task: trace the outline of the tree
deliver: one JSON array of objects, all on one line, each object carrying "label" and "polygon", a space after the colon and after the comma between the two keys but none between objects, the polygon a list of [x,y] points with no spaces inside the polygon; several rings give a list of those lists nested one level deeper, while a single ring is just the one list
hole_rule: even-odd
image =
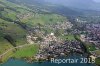
[{"label": "tree", "polygon": [[4,38],[9,42],[15,47],[16,47],[16,45],[14,39],[9,35],[5,35]]}]

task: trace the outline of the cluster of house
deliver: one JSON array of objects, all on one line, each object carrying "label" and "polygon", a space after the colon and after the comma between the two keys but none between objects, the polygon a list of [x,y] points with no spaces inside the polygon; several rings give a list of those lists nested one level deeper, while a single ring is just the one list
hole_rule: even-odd
[{"label": "cluster of house", "polygon": [[87,21],[86,20],[82,20],[78,18],[77,17],[75,21],[81,23],[86,23]]},{"label": "cluster of house", "polygon": [[68,40],[64,41],[62,40],[56,37],[55,37],[54,33],[52,33],[48,35],[44,38],[43,42],[41,42],[40,47],[39,53],[37,54],[35,58],[38,59],[45,59],[59,57],[66,56],[70,53],[72,52],[83,53],[83,50],[82,50],[80,42],[76,41],[77,40],[71,41],[66,41]]},{"label": "cluster of house", "polygon": [[87,41],[90,42],[94,43],[96,48],[99,49],[100,49],[100,24],[90,24],[86,25],[86,26],[88,34],[86,36]]},{"label": "cluster of house", "polygon": [[[38,44],[40,45],[40,49],[38,53],[35,57],[37,59],[46,59],[52,57],[50,58],[55,57],[65,56],[72,52],[73,53],[74,52],[83,53],[82,46],[81,48],[81,43],[79,41],[75,40],[62,40],[61,38],[57,37],[56,37],[54,33],[49,34],[45,34],[44,36],[44,32],[40,31],[39,28],[41,27],[38,26],[36,27],[34,27],[34,32],[39,35],[41,35],[42,39],[42,41]],[[49,28],[50,26],[50,28],[55,30],[56,29],[68,29],[72,28],[73,25],[69,22],[63,22],[61,23],[59,22],[55,24],[46,25],[43,27],[41,28],[47,28],[45,27]],[[39,37],[35,37],[31,34],[32,35],[27,35],[27,41],[30,43],[34,43],[34,41]]]},{"label": "cluster of house", "polygon": [[41,43],[41,48],[45,48],[46,46],[46,48],[50,46],[49,45],[53,42],[61,42],[61,39],[56,37],[54,34],[55,33],[50,33],[52,34],[49,34],[45,37],[44,38],[42,42]]},{"label": "cluster of house", "polygon": [[25,19],[33,15],[31,14],[33,13],[27,13],[25,14],[20,14],[16,16],[20,19]]},{"label": "cluster of house", "polygon": [[31,34],[32,35],[28,34],[26,37],[28,43],[31,44],[35,43],[35,41],[36,41],[38,37],[31,36],[33,35]]},{"label": "cluster of house", "polygon": [[87,24],[86,27],[86,31],[89,33],[81,35],[80,39],[84,42],[90,42],[88,43],[93,44],[96,49],[95,51],[91,51],[91,54],[97,57],[100,57],[100,24]]},{"label": "cluster of house", "polygon": [[67,21],[63,22],[58,22],[55,24],[48,25],[46,26],[55,30],[56,29],[68,29],[72,28],[73,24],[70,23],[72,22],[68,22]]}]

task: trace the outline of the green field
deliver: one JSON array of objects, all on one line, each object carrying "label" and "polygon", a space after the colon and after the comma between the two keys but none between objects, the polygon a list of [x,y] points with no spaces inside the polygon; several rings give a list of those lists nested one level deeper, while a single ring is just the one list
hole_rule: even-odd
[{"label": "green field", "polygon": [[100,58],[97,58],[95,63],[99,66],[100,64]]},{"label": "green field", "polygon": [[69,40],[75,40],[74,35],[69,35],[65,36],[66,39]]},{"label": "green field", "polygon": [[9,51],[7,54],[2,57],[2,60],[0,60],[2,63],[5,62],[12,57],[13,51]]},{"label": "green field", "polygon": [[59,37],[63,39],[66,40],[75,40],[74,35],[70,34],[67,35]]},{"label": "green field", "polygon": [[31,16],[24,19],[21,19],[21,21],[27,24],[35,26],[33,25],[36,25],[38,23],[42,24],[42,25],[50,23],[52,24],[53,23],[62,22],[66,20],[66,18],[56,14],[36,14],[35,16],[31,15]]},{"label": "green field", "polygon": [[17,58],[27,57],[31,57],[35,55],[38,51],[39,50],[39,46],[37,45],[29,45],[31,46],[27,46],[22,48],[17,49],[17,51],[11,56]]},{"label": "green field", "polygon": [[88,51],[95,51],[96,49],[94,45],[90,43],[86,43],[85,45]]},{"label": "green field", "polygon": [[16,43],[16,45],[21,45],[26,43],[26,38],[22,38],[26,35],[26,31],[16,24],[9,22],[6,21],[2,19],[0,19],[0,54],[1,54],[7,50],[8,49],[13,47],[10,42],[9,42],[5,39],[4,38],[5,35],[9,35],[13,38]]},{"label": "green field", "polygon": [[0,54],[4,53],[4,52],[13,47],[9,42],[1,37],[0,38]]},{"label": "green field", "polygon": [[[2,57],[2,62],[4,62],[8,60],[9,58],[13,57],[19,59],[24,57],[29,58],[27,57],[32,57],[36,54],[38,53],[39,49],[39,45],[35,44],[34,45],[30,45],[23,47],[17,49],[17,52],[15,49],[10,51],[5,55]],[[1,60],[0,59],[0,61],[1,61]]]}]

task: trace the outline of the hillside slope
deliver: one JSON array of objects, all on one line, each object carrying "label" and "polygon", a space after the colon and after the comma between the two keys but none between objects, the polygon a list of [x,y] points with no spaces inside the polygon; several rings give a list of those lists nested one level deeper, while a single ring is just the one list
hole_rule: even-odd
[{"label": "hillside slope", "polygon": [[[40,8],[36,3],[38,2],[36,2],[32,5],[31,6],[27,5],[25,5],[25,4],[21,2],[19,3],[15,3],[5,0],[0,0],[0,54],[12,47],[15,47],[19,45],[25,44],[27,43],[26,36],[28,34],[29,30],[30,29],[39,24],[43,25],[48,24],[54,24],[54,23],[67,21],[67,18],[63,16],[56,14],[50,11],[49,10],[51,9],[45,10],[47,9]],[[14,0],[16,1],[12,0],[15,2],[19,0]]]},{"label": "hillside slope", "polygon": [[98,2],[93,1],[95,0],[85,0],[87,1],[81,0],[44,0],[47,2],[51,2],[51,3],[64,5],[70,8],[75,8],[89,10],[95,10],[100,11],[100,9],[99,6],[100,8],[100,3]]}]

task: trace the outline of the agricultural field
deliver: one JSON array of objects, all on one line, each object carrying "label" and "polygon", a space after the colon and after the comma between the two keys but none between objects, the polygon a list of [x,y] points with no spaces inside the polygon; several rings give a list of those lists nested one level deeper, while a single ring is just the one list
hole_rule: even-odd
[{"label": "agricultural field", "polygon": [[0,54],[4,53],[4,52],[13,47],[8,41],[1,37],[0,38]]},{"label": "agricultural field", "polygon": [[15,51],[13,55],[12,56],[12,57],[17,58],[30,57],[34,56],[38,51],[39,50],[39,46],[37,45],[31,45],[29,46],[28,46],[17,49],[17,51]]},{"label": "agricultural field", "polygon": [[[35,56],[33,55],[35,55],[38,53],[39,49],[39,45],[35,44],[31,44],[33,45],[22,46],[24,47],[17,48],[17,50],[15,49],[9,50],[8,53],[3,56],[1,61],[4,62],[8,60],[8,59],[12,57],[13,58],[19,59],[23,58],[27,57],[25,58],[30,57],[28,58],[33,57]],[[13,47],[12,46],[12,48],[13,48]],[[6,51],[7,51],[7,50],[6,49]]]},{"label": "agricultural field", "polygon": [[48,24],[53,24],[54,23],[66,21],[66,18],[63,17],[55,14],[35,14],[37,15],[32,15],[29,17],[24,18],[26,19],[21,19],[21,22],[23,22],[29,25],[32,25],[33,26],[38,24],[39,23],[43,25]]}]

